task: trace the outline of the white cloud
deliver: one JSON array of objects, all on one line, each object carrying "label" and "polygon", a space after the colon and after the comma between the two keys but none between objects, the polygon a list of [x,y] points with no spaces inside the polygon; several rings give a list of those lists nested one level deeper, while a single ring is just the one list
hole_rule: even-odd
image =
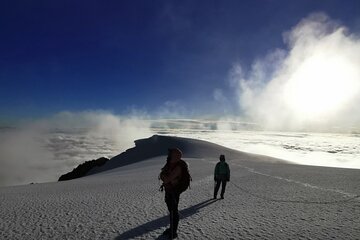
[{"label": "white cloud", "polygon": [[290,31],[284,34],[284,40],[288,47],[287,51],[276,49],[262,59],[255,61],[250,72],[245,76],[240,66],[236,64],[231,73],[232,81],[238,83],[239,103],[246,116],[268,128],[275,129],[299,130],[310,129],[319,129],[323,130],[330,127],[336,127],[355,126],[360,124],[360,109],[359,105],[360,97],[360,39],[349,32],[345,27],[330,19],[325,14],[317,13],[304,19]]},{"label": "white cloud", "polygon": [[59,176],[85,161],[98,158],[104,156],[111,157],[124,151],[129,148],[134,146],[134,140],[149,137],[153,134],[150,129],[150,122],[142,115],[118,116],[108,112],[102,111],[85,111],[83,112],[62,112],[48,118],[29,123],[18,129],[4,132],[0,132],[0,186],[5,185],[24,184],[33,182],[56,181]]}]

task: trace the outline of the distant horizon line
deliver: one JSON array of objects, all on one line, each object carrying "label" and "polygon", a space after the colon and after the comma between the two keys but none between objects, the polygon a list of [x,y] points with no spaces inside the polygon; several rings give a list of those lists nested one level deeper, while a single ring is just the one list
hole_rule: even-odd
[{"label": "distant horizon line", "polygon": [[[330,133],[353,134],[360,134],[360,127],[353,126],[341,127],[331,127],[320,129],[311,128],[293,129],[276,129],[266,128],[264,124],[242,120],[230,119],[189,118],[176,118],[139,118],[140,121],[150,123],[150,126],[144,126],[144,128],[149,128],[156,131],[177,130],[208,131],[212,132],[214,131],[233,132],[242,131],[277,132],[321,133]],[[28,121],[26,123],[14,124],[6,124],[0,123],[0,130],[13,130],[20,129],[24,127],[31,126]],[[49,127],[48,130],[85,130],[91,128],[90,126],[77,127],[75,126],[70,127],[68,126],[59,127],[58,125],[53,127]],[[228,124],[228,126],[218,126],[218,124]],[[44,118],[42,118],[32,121],[35,122]]]}]

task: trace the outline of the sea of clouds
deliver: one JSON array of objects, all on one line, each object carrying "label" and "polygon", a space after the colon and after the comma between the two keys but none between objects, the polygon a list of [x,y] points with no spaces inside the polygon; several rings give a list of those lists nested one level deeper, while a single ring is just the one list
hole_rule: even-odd
[{"label": "sea of clouds", "polygon": [[99,158],[100,157],[112,157],[134,146],[134,140],[151,136],[149,122],[141,120],[141,116],[117,116],[108,112],[100,111],[87,111],[78,113],[70,112],[62,112],[49,118],[39,120],[24,124],[16,128],[7,128],[0,130],[0,185],[6,185],[23,184],[33,182],[55,181],[62,174],[71,170],[79,164],[85,161]]},{"label": "sea of clouds", "polygon": [[149,137],[155,134],[193,138],[216,143],[231,148],[246,152],[270,156],[288,160],[295,163],[311,165],[351,168],[360,168],[360,152],[358,145],[360,134],[328,133],[280,132],[257,130],[257,126],[250,123],[224,120],[211,121],[207,120],[169,119],[160,119],[152,120],[143,116],[119,116],[104,112],[83,112],[79,113],[63,112],[46,119],[14,129],[1,129],[0,134],[0,186],[13,185],[52,181],[56,181],[60,175],[70,171],[79,164],[89,160],[96,159],[104,156],[110,158],[134,146],[134,140]]}]

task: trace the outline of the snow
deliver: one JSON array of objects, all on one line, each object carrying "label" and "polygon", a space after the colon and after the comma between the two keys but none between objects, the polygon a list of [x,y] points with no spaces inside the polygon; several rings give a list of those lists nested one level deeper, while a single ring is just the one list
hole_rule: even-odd
[{"label": "snow", "polygon": [[[179,206],[181,215],[178,239],[356,239],[360,239],[360,170],[304,166],[292,164],[262,156],[238,152],[210,143],[187,139],[155,136],[137,143],[135,148],[115,157],[98,173],[79,179],[64,182],[35,184],[0,188],[0,239],[164,239],[160,236],[168,224],[168,215],[164,200],[164,193],[158,191],[159,184],[157,176],[167,157],[162,154],[171,145],[179,145],[184,152],[184,158],[189,164],[193,180],[190,189],[181,195]],[[231,169],[231,181],[228,185],[224,200],[211,200],[213,192],[213,170],[219,154],[225,154]],[[123,160],[129,154],[137,157],[138,161],[118,167],[115,161]],[[150,150],[145,154],[150,157],[141,159],[143,148]]]}]

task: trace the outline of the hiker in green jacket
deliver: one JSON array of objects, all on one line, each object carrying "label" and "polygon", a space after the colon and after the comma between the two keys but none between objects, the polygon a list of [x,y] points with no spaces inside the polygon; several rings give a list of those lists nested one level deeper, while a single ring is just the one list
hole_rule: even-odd
[{"label": "hiker in green jacket", "polygon": [[221,194],[221,199],[224,199],[224,196],[226,185],[227,182],[230,181],[230,171],[229,166],[225,161],[225,156],[221,154],[219,160],[221,161],[217,163],[215,168],[214,175],[214,180],[216,183],[216,185],[214,191],[214,199],[218,198],[217,197],[217,194],[220,187],[220,183],[222,185]]}]

